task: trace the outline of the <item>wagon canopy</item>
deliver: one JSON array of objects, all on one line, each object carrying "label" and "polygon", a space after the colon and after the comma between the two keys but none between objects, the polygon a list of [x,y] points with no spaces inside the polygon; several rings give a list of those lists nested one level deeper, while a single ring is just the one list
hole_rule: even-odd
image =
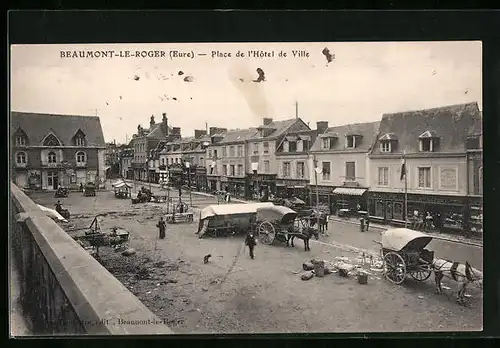
[{"label": "wagon canopy", "polygon": [[46,215],[47,216],[58,221],[67,222],[68,222],[66,219],[55,210],[41,205],[37,204],[38,208],[40,208]]},{"label": "wagon canopy", "polygon": [[275,206],[269,202],[265,202],[263,203],[234,204],[211,205],[203,209],[200,213],[200,221],[209,217],[216,216],[232,215],[243,214],[256,213],[258,208],[264,207]]},{"label": "wagon canopy", "polygon": [[257,221],[264,221],[284,223],[288,223],[292,222],[296,218],[298,214],[293,210],[287,207],[281,206],[273,206],[267,207],[257,208]]},{"label": "wagon canopy", "polygon": [[394,229],[390,229],[383,233],[382,238],[382,248],[389,249],[395,251],[400,251],[404,249],[409,250],[420,250],[425,248],[431,241],[432,237],[426,234],[413,230],[405,228],[396,228]]},{"label": "wagon canopy", "polygon": [[114,186],[116,189],[123,188],[132,188],[133,186],[127,183],[122,181],[123,182],[120,182],[114,185]]}]

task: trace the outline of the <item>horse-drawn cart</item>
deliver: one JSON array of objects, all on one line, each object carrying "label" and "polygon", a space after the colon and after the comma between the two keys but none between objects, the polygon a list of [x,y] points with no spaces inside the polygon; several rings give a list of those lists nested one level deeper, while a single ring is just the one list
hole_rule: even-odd
[{"label": "horse-drawn cart", "polygon": [[200,213],[199,225],[196,233],[201,238],[206,235],[209,235],[215,237],[223,235],[227,235],[253,229],[255,222],[258,208],[265,207],[270,207],[275,206],[269,202],[265,202],[263,203],[235,204],[213,205],[204,208]]},{"label": "horse-drawn cart", "polygon": [[383,259],[384,273],[385,278],[395,284],[401,284],[405,279],[408,274],[417,281],[424,281],[428,279],[432,272],[432,265],[435,253],[424,248],[431,242],[432,237],[426,234],[406,228],[396,228],[390,229],[383,233],[382,238],[382,242],[377,242],[381,247],[381,255]]},{"label": "horse-drawn cart", "polygon": [[297,237],[304,240],[306,250],[309,250],[308,242],[312,235],[318,236],[317,230],[310,226],[309,219],[307,216],[299,216],[297,212],[285,206],[271,206],[257,209],[257,233],[261,243],[269,245],[273,244],[275,240],[287,243],[291,239],[293,247],[293,238]]}]

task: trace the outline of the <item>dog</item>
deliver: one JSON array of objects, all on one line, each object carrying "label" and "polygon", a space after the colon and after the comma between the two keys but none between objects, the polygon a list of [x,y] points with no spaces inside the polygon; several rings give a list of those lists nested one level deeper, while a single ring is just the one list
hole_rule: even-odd
[{"label": "dog", "polygon": [[458,283],[457,302],[461,304],[465,304],[465,294],[467,287],[470,283],[474,283],[478,285],[481,290],[482,288],[483,275],[482,272],[473,267],[467,262],[465,264],[437,258],[433,260],[432,267],[434,272],[436,288],[436,292],[439,294],[443,293],[441,282],[444,276],[453,280]]},{"label": "dog", "polygon": [[205,256],[204,257],[203,261],[205,265],[206,264],[210,261],[209,260],[210,256],[211,258],[211,254],[209,254]]}]

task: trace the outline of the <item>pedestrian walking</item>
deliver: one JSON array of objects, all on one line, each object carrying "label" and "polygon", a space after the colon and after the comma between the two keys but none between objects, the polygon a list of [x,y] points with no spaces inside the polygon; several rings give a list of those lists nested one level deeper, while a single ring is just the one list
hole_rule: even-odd
[{"label": "pedestrian walking", "polygon": [[368,213],[366,216],[365,222],[366,226],[366,231],[368,231],[370,222],[370,218]]},{"label": "pedestrian walking", "polygon": [[166,224],[162,217],[160,217],[160,219],[157,225],[156,225],[159,229],[159,237],[160,239],[164,239],[165,238]]},{"label": "pedestrian walking", "polygon": [[252,231],[249,234],[248,232],[245,242],[245,246],[246,244],[249,248],[249,254],[251,259],[254,259],[254,248],[256,244],[256,241]]},{"label": "pedestrian walking", "polygon": [[227,192],[226,195],[225,199],[226,203],[230,203],[231,201],[231,197],[229,192]]}]

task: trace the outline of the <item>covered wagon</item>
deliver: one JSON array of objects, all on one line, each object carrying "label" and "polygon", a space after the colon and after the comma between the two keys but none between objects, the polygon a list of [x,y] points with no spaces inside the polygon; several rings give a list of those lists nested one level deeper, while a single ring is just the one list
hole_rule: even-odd
[{"label": "covered wagon", "polygon": [[237,233],[251,229],[252,229],[255,223],[258,208],[274,206],[273,203],[267,202],[261,203],[235,204],[213,205],[206,207],[201,211],[197,233],[200,238],[206,235],[216,236]]}]

